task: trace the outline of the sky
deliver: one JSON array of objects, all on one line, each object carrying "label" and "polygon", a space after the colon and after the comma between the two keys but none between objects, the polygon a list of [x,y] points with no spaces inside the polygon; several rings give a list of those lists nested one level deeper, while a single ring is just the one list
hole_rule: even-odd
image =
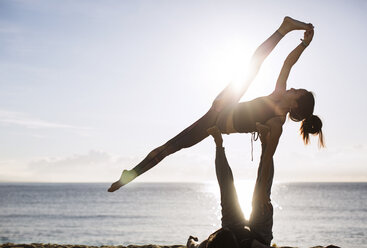
[{"label": "sky", "polygon": [[[206,113],[217,94],[240,74],[246,72],[251,55],[257,47],[278,28],[285,15],[314,24],[315,30],[314,39],[293,68],[288,81],[288,88],[305,88],[315,93],[315,113],[323,120],[326,148],[318,149],[317,138],[312,138],[310,145],[304,146],[298,130],[300,124],[287,120],[275,156],[275,181],[367,181],[367,134],[365,127],[367,120],[365,115],[367,84],[365,43],[367,39],[367,1],[361,1],[240,1],[161,1],[128,0],[124,1],[35,1],[0,1],[0,182],[112,182],[118,179],[123,169],[131,169],[154,148],[161,145]],[[135,180],[138,181],[198,182],[215,180],[214,167],[215,146],[210,137],[195,146],[182,150],[168,157],[150,171]],[[297,46],[303,36],[303,31],[294,31],[283,38],[264,63],[258,75],[242,99],[246,101],[271,93],[284,60],[291,50]],[[223,136],[227,155],[237,180],[255,180],[260,154],[260,141],[254,142],[254,160],[251,161],[250,134],[233,134]]]}]

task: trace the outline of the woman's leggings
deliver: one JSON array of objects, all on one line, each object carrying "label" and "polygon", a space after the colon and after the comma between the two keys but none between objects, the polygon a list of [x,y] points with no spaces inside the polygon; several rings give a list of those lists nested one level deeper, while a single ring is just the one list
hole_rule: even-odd
[{"label": "woman's leggings", "polygon": [[153,150],[147,155],[145,159],[132,169],[139,175],[140,175],[156,165],[167,156],[180,150],[183,148],[187,148],[192,146],[198,143],[207,137],[208,137],[207,129],[216,125],[216,121],[219,113],[211,108],[204,116],[174,137],[167,142],[163,145]]}]

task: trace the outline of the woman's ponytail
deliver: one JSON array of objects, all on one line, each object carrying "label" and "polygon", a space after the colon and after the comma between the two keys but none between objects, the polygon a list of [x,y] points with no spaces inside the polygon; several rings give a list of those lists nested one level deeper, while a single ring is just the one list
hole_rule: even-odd
[{"label": "woman's ponytail", "polygon": [[324,147],[324,141],[322,131],[322,123],[321,119],[317,116],[315,115],[311,115],[302,121],[301,125],[300,130],[304,143],[307,144],[309,143],[309,134],[318,135],[319,135],[319,145],[320,147]]}]

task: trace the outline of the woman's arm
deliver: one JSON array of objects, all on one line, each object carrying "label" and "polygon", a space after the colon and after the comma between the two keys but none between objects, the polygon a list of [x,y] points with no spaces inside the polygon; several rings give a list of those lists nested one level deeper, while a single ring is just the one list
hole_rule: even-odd
[{"label": "woman's arm", "polygon": [[314,30],[312,29],[313,30],[309,30],[304,33],[304,38],[300,44],[290,53],[284,62],[284,63],[279,76],[277,80],[276,85],[274,92],[284,92],[286,89],[286,85],[289,74],[293,66],[298,60],[301,55],[305,49],[310,43],[312,40],[314,34]]}]

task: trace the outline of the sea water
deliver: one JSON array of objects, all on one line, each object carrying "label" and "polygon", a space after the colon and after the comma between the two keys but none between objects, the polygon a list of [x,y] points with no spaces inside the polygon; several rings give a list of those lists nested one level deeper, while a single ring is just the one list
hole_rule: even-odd
[{"label": "sea water", "polygon": [[[190,234],[204,239],[212,232],[219,228],[221,215],[219,189],[215,183],[132,183],[112,194],[107,192],[108,184],[46,184],[24,183],[1,183],[0,188],[0,243],[50,243],[99,245],[160,244],[164,245],[185,244]],[[272,190],[272,200],[274,207],[274,243],[281,246],[313,247],[311,246],[333,244],[343,247],[367,247],[367,183],[275,183]],[[236,186],[245,215],[249,216],[252,184],[247,182]]]}]

